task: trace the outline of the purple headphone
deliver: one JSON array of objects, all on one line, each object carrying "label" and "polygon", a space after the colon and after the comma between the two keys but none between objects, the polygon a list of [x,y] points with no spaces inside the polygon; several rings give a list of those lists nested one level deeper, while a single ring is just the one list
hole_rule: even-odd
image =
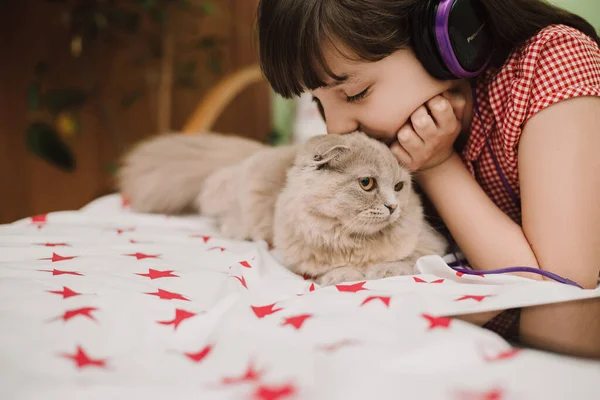
[{"label": "purple headphone", "polygon": [[412,43],[414,51],[423,65],[432,76],[442,80],[473,78],[482,72],[489,65],[493,49],[493,44],[489,26],[486,22],[485,12],[478,0],[421,0],[411,16],[412,34]]}]

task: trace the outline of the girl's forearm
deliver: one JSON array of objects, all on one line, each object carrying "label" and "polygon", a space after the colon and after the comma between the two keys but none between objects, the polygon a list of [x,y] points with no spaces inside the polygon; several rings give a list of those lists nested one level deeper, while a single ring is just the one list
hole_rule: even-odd
[{"label": "girl's forearm", "polygon": [[[471,175],[456,153],[447,160],[432,169],[418,173],[417,178],[420,184],[436,208],[462,251],[474,269],[485,270],[516,266],[539,267],[537,260],[520,226],[513,221],[498,208],[487,196]],[[536,279],[541,279],[537,274],[521,273],[521,276]]]}]

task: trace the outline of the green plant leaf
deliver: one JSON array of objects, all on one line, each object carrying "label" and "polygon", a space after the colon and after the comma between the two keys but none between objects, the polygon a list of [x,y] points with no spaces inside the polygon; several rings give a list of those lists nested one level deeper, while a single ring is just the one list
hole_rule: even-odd
[{"label": "green plant leaf", "polygon": [[40,86],[38,82],[32,82],[27,89],[27,106],[28,110],[32,111],[40,109]]},{"label": "green plant leaf", "polygon": [[80,89],[76,88],[59,88],[57,89],[53,89],[48,91],[43,98],[43,105],[49,109],[52,113],[59,113],[63,111],[83,106],[85,103],[88,97],[86,93]]},{"label": "green plant leaf", "polygon": [[34,122],[29,127],[27,131],[27,146],[31,153],[57,167],[69,172],[74,171],[76,165],[74,156],[70,148],[61,140],[52,127],[46,124],[38,122]]},{"label": "green plant leaf", "polygon": [[201,6],[201,10],[204,15],[210,15],[214,14],[215,8],[214,4],[211,2],[204,2]]}]

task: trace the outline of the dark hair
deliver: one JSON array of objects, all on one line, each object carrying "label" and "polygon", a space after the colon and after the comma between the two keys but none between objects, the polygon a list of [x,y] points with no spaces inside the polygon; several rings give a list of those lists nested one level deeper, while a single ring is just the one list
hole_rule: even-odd
[{"label": "dark hair", "polygon": [[[323,78],[327,76],[342,81],[344,77],[336,76],[325,62],[322,50],[324,44],[342,43],[358,59],[364,61],[378,61],[398,50],[410,46],[410,16],[415,7],[424,0],[261,0],[258,9],[258,24],[261,68],[275,92],[287,98],[300,95],[305,89],[312,90],[326,85]],[[495,50],[491,66],[500,67],[513,49],[549,25],[562,24],[576,28],[600,43],[600,39],[594,28],[583,18],[541,0],[481,0],[492,30]]]}]

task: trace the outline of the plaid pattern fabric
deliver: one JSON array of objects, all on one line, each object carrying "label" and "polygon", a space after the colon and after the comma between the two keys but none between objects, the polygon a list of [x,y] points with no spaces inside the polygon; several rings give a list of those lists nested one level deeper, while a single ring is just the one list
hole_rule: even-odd
[{"label": "plaid pattern fabric", "polygon": [[[600,49],[592,39],[576,29],[563,25],[552,25],[540,31],[512,53],[500,70],[490,69],[479,77],[476,84],[477,101],[483,122],[496,157],[511,188],[516,195],[520,197],[518,170],[518,144],[523,125],[534,115],[541,110],[559,101],[579,96],[600,96]],[[521,220],[520,207],[513,202],[502,182],[486,143],[484,130],[478,118],[474,116],[468,140],[462,152],[462,158],[472,174],[490,198],[508,215],[518,224]]]},{"label": "plaid pattern fabric", "polygon": [[504,311],[483,325],[483,328],[490,330],[509,340],[518,341],[519,337],[520,317],[520,309],[510,309]]}]

